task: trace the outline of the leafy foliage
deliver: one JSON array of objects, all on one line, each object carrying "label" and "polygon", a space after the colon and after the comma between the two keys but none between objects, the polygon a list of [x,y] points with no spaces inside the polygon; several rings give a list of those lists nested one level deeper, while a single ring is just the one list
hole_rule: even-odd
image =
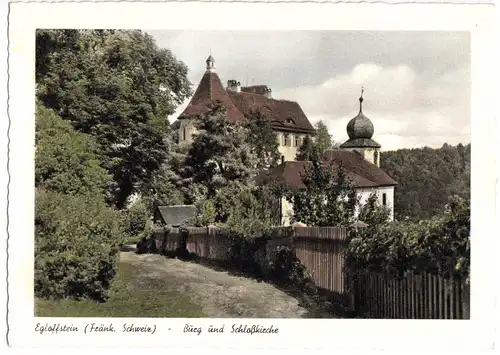
[{"label": "leafy foliage", "polygon": [[280,162],[280,154],[278,150],[279,145],[275,134],[272,129],[270,122],[262,116],[261,112],[258,112],[248,118],[247,126],[248,130],[247,141],[257,159],[257,169],[262,170],[278,165]]},{"label": "leafy foliage", "polygon": [[332,135],[329,134],[328,129],[324,122],[323,121],[319,121],[315,124],[316,134],[315,141],[315,145],[317,148],[321,156],[328,150],[333,149]]},{"label": "leafy foliage", "polygon": [[112,179],[100,165],[101,163],[98,153],[98,145],[91,136],[75,131],[69,122],[63,120],[52,111],[37,102],[36,111],[35,187],[71,195],[86,194],[94,194],[103,198],[107,185]]},{"label": "leafy foliage", "polygon": [[267,262],[264,269],[266,276],[282,283],[292,285],[300,289],[310,285],[314,285],[314,281],[305,266],[290,247],[286,245],[278,245],[271,249],[266,258]]},{"label": "leafy foliage", "polygon": [[305,137],[302,144],[297,151],[296,158],[297,161],[308,161],[321,160],[324,156],[327,151],[337,147],[339,145],[332,140],[332,136],[329,132],[327,127],[323,121],[318,121],[315,125],[316,132],[316,136],[312,138],[308,136]]},{"label": "leafy foliage", "polygon": [[36,36],[36,66],[37,98],[47,107],[53,109],[64,119],[70,121],[77,131],[90,134],[100,143],[106,169],[113,178],[114,184],[110,189],[117,207],[124,207],[129,196],[143,185],[149,182],[168,157],[170,143],[168,138],[169,126],[166,118],[191,93],[187,76],[187,67],[176,59],[169,50],[158,48],[152,37],[140,31],[90,30],[38,30]]},{"label": "leafy foliage", "polygon": [[347,225],[353,222],[358,202],[358,197],[353,184],[347,177],[343,168],[337,169],[335,175],[331,166],[317,161],[313,161],[310,167],[302,177],[305,188],[296,190],[289,193],[288,199],[293,201],[294,215],[294,219],[303,223],[309,226],[326,226]]},{"label": "leafy foliage", "polygon": [[110,283],[114,276],[122,235],[119,213],[107,207],[103,200],[95,198],[91,195],[84,195],[72,196],[49,191],[38,190],[36,196],[35,207],[35,295],[44,298],[88,298],[96,300],[106,299]]},{"label": "leafy foliage", "polygon": [[194,223],[196,226],[203,227],[208,226],[214,224],[217,216],[216,209],[212,201],[210,200],[202,200],[204,201],[199,201],[196,205],[197,214],[196,219]]},{"label": "leafy foliage", "polygon": [[442,148],[434,149],[429,148],[403,149],[395,151],[382,152],[381,159],[381,167],[398,182],[395,192],[394,203],[394,210],[396,219],[401,220],[408,218],[414,220],[425,219],[440,213],[443,206],[449,197],[456,195],[466,199],[470,199],[470,162],[471,144],[452,146],[445,144]]},{"label": "leafy foliage", "polygon": [[398,276],[403,276],[408,272],[426,272],[438,274],[445,276],[456,275],[468,278],[470,273],[470,201],[454,196],[443,213],[431,219],[418,222],[396,222],[389,224],[384,224],[374,229],[369,229],[359,232],[352,231],[352,236],[346,256],[347,265],[352,269],[363,268],[391,274]]},{"label": "leafy foliage", "polygon": [[195,203],[199,200],[212,200],[216,208],[217,222],[225,222],[235,203],[235,198],[244,190],[252,190],[255,186],[254,179],[257,172],[256,158],[246,141],[248,129],[241,124],[234,124],[227,121],[224,107],[220,105],[214,105],[205,117],[197,119],[195,125],[198,131],[184,161],[184,165],[180,170],[180,174],[183,179],[182,183],[187,203]]},{"label": "leafy foliage", "polygon": [[385,206],[379,205],[378,200],[378,196],[374,191],[369,197],[365,203],[361,206],[359,214],[358,219],[368,224],[369,228],[376,228],[385,224],[390,221],[390,210]]},{"label": "leafy foliage", "polygon": [[320,153],[318,148],[315,144],[313,140],[310,136],[306,135],[303,140],[303,141],[296,154],[296,161],[312,161],[319,160],[320,158]]},{"label": "leafy foliage", "polygon": [[134,203],[128,208],[125,210],[121,210],[124,214],[125,224],[124,223],[125,228],[124,233],[128,236],[132,238],[138,238],[143,237],[147,229],[147,225],[150,218],[150,211],[144,203],[140,200]]},{"label": "leafy foliage", "polygon": [[154,211],[157,206],[167,206],[171,205],[184,204],[184,195],[179,187],[179,178],[171,163],[173,159],[168,159],[170,160],[166,163],[153,175],[152,180],[141,189],[141,197],[143,200],[149,211]]}]

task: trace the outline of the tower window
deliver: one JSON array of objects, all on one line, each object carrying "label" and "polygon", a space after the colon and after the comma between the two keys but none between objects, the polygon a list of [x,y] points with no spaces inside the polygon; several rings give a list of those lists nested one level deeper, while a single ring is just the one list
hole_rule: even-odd
[{"label": "tower window", "polygon": [[382,198],[382,202],[383,206],[386,206],[387,204],[387,194],[385,193],[383,193]]},{"label": "tower window", "polygon": [[378,165],[379,152],[377,151],[375,151],[374,156],[374,162],[372,162],[376,165]]}]

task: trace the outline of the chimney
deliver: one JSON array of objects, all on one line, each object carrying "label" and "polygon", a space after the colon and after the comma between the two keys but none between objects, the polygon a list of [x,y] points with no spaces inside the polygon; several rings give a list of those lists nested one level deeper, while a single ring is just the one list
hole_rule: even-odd
[{"label": "chimney", "polygon": [[267,98],[271,99],[272,97],[272,92],[271,88],[270,88],[266,86],[264,90],[264,91],[263,95]]},{"label": "chimney", "polygon": [[241,86],[240,82],[239,82],[235,80],[228,80],[227,86],[227,90],[237,92],[241,92]]}]

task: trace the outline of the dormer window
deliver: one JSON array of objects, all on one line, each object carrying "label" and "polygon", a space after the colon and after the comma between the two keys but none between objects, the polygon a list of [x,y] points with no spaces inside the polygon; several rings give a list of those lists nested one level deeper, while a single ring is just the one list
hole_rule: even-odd
[{"label": "dormer window", "polygon": [[286,121],[287,124],[291,124],[295,125],[295,122],[292,120],[294,119],[288,118]]}]

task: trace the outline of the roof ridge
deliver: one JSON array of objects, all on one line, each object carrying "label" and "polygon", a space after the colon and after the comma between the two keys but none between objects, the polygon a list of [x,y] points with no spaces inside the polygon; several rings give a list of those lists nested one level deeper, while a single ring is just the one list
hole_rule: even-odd
[{"label": "roof ridge", "polygon": [[210,76],[208,83],[208,96],[211,101],[212,99],[212,77],[211,79],[212,74],[214,74],[216,73],[208,72],[209,78]]}]

